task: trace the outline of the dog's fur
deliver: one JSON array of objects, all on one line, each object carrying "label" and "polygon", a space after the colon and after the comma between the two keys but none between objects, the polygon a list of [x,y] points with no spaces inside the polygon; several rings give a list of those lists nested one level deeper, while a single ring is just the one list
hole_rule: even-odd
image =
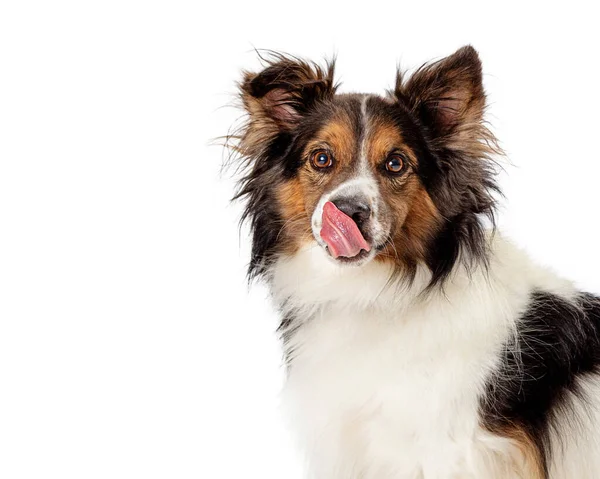
[{"label": "dog's fur", "polygon": [[[600,301],[536,264],[493,229],[496,193],[494,156],[500,153],[484,121],[485,100],[480,59],[472,47],[465,47],[445,59],[422,67],[408,78],[399,73],[394,90],[386,96],[336,93],[333,62],[323,67],[291,57],[273,54],[260,74],[245,73],[239,88],[248,119],[238,135],[235,150],[247,168],[236,197],[245,199],[244,217],[252,228],[253,244],[249,275],[267,280],[281,313],[281,333],[288,369],[285,403],[312,476],[319,479],[422,478],[508,478],[597,479],[600,475]],[[341,200],[367,202],[371,217],[358,226],[371,247],[354,257],[334,259],[321,235],[324,204]],[[402,158],[402,173],[390,174],[385,163],[391,154]],[[314,152],[323,152],[335,161],[327,168],[314,167]]]}]

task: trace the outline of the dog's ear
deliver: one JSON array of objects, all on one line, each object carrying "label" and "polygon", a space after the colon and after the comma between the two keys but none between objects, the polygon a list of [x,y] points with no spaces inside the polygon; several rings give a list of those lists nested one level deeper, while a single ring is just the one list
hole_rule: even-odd
[{"label": "dog's ear", "polygon": [[437,246],[431,249],[431,257],[427,260],[433,273],[431,285],[446,278],[457,259],[463,253],[470,258],[487,258],[487,245],[485,228],[480,219],[480,215],[486,215],[494,225],[495,194],[500,193],[495,178],[497,170],[494,156],[503,154],[493,134],[484,122],[485,96],[482,80],[482,67],[477,52],[469,45],[442,60],[422,66],[406,82],[399,73],[394,93],[399,103],[414,113],[426,131],[428,142],[436,161],[431,163],[432,167],[427,180],[436,184],[431,189],[432,197],[443,218],[447,221]]},{"label": "dog's ear", "polygon": [[430,131],[434,139],[442,141],[453,141],[475,140],[480,128],[485,106],[485,95],[482,82],[482,71],[481,62],[477,53],[473,47],[465,46],[453,54],[437,62],[422,66],[405,82],[400,71],[397,76],[395,91],[396,97],[407,105]]},{"label": "dog's ear", "polygon": [[246,145],[249,146],[256,142],[265,143],[281,132],[291,132],[316,103],[330,99],[335,94],[335,86],[333,82],[334,62],[328,63],[325,69],[316,64],[303,61],[295,58],[282,55],[274,54],[265,69],[258,74],[246,72],[240,87],[242,100],[245,108],[249,115],[249,120],[245,132]]}]

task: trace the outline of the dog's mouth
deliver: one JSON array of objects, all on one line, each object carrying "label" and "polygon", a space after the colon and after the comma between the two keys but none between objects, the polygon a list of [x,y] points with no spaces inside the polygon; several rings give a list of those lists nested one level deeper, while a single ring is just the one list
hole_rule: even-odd
[{"label": "dog's mouth", "polygon": [[360,262],[369,256],[372,247],[363,234],[354,220],[336,207],[332,202],[326,202],[323,208],[322,221],[322,227],[320,232],[320,236],[327,246],[327,250],[332,258],[344,263],[355,263]]}]

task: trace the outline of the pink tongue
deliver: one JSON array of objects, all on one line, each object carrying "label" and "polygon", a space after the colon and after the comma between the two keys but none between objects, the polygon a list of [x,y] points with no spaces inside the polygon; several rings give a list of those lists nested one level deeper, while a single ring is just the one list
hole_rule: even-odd
[{"label": "pink tongue", "polygon": [[366,252],[370,251],[370,246],[364,238],[355,222],[348,216],[341,211],[330,201],[324,204],[322,219],[322,228],[320,234],[322,239],[327,243],[330,254],[335,258],[340,256],[347,257],[355,257],[363,248]]}]

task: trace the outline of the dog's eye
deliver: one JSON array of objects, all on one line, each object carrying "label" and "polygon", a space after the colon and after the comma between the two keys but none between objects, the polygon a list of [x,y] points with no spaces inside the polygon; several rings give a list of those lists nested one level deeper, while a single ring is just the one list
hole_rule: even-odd
[{"label": "dog's eye", "polygon": [[386,160],[385,167],[387,171],[393,174],[399,174],[404,170],[405,162],[402,156],[398,154],[391,154]]},{"label": "dog's eye", "polygon": [[312,164],[315,168],[320,169],[330,168],[333,164],[333,160],[331,156],[328,152],[323,150],[320,150],[312,154],[311,161]]}]

